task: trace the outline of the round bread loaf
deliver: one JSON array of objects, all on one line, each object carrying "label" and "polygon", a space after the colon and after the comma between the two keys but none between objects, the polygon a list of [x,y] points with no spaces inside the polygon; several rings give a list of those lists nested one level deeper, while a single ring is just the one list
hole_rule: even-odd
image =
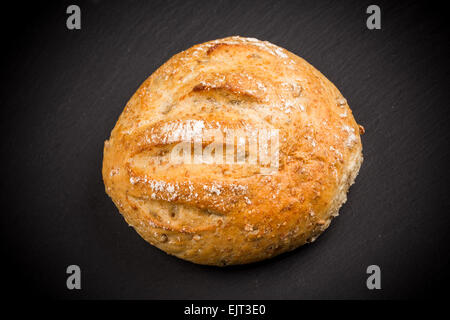
[{"label": "round bread loaf", "polygon": [[[300,57],[269,42],[235,36],[199,44],[174,56],[151,75],[130,99],[104,147],[103,177],[107,192],[125,219],[146,241],[168,253],[195,263],[220,266],[249,263],[269,258],[312,241],[329,226],[330,222],[346,199],[346,193],[356,177],[363,159],[360,136],[364,128],[357,124],[345,99],[334,85],[316,69]],[[272,139],[270,158],[277,161],[268,171],[267,161],[251,160],[250,139],[244,138],[244,158],[230,157],[230,161],[221,161],[221,151],[237,140],[220,140],[220,133],[226,136],[234,129],[250,138],[266,132]],[[187,148],[194,145],[193,141],[200,141],[201,148],[189,150],[187,161],[173,161],[174,150],[182,145]],[[218,161],[203,161],[197,156],[209,146]],[[213,138],[205,134],[207,128],[219,134]],[[256,145],[263,146],[262,139]],[[238,151],[234,146],[228,150]]]}]

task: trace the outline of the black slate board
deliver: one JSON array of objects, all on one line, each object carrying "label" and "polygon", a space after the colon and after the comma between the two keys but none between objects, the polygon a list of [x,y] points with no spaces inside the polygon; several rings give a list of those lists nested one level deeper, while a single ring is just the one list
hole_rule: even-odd
[{"label": "black slate board", "polygon": [[[371,299],[432,297],[448,283],[449,203],[447,192],[449,147],[449,28],[443,8],[433,3],[392,2],[376,1],[382,10],[382,30],[369,31],[366,27],[366,9],[373,1],[258,1],[104,1],[76,2],[82,10],[82,30],[69,32],[66,27],[66,8],[71,2],[6,6],[1,22],[2,48],[2,185],[9,189],[2,192],[2,276],[9,296],[69,298],[252,299],[357,298]],[[126,102],[147,76],[174,54],[195,44],[231,35],[249,36],[275,43],[303,57],[333,81],[348,100],[356,119],[367,128],[363,140],[365,161],[347,202],[326,233],[313,244],[264,262],[245,266],[218,268],[195,265],[167,255],[143,241],[124,221],[105,192],[101,177],[102,147]],[[366,267],[372,264],[380,265],[382,273],[382,290],[369,291],[366,287]],[[76,264],[82,268],[82,291],[66,289],[66,266]]]}]

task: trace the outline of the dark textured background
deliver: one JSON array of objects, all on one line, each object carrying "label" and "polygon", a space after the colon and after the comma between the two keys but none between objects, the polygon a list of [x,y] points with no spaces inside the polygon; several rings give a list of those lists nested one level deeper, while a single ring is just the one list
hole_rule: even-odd
[{"label": "dark textured background", "polygon": [[[435,3],[390,2],[372,1],[382,8],[382,30],[370,31],[365,26],[367,1],[260,1],[104,1],[21,4],[2,8],[1,35],[4,46],[2,50],[1,122],[2,188],[1,236],[2,256],[2,290],[12,297],[95,298],[289,299],[312,298],[406,298],[433,297],[448,283],[450,210],[447,184],[449,152],[449,29],[444,8]],[[101,177],[102,147],[126,102],[146,77],[174,54],[195,44],[230,35],[248,36],[270,41],[300,55],[326,75],[347,97],[356,119],[367,128],[363,140],[365,162],[340,216],[316,242],[274,259],[251,265],[222,268],[199,266],[169,256],[148,244],[129,228],[105,193]],[[82,291],[68,291],[65,286],[65,268],[72,263],[82,268]],[[65,8],[72,3],[79,4],[82,12],[82,30],[67,31]],[[382,272],[382,291],[369,291],[366,287],[366,267],[372,264],[380,265]]]}]

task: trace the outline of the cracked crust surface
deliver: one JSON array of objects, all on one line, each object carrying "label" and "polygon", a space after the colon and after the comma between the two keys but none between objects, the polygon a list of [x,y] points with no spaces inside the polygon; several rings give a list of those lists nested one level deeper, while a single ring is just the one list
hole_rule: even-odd
[{"label": "cracked crust surface", "polygon": [[[361,127],[357,124],[346,101],[338,90],[326,77],[300,57],[278,46],[251,38],[229,37],[197,45],[172,57],[143,83],[127,104],[104,147],[103,176],[106,190],[127,222],[148,242],[170,254],[199,264],[218,265],[245,264],[269,258],[312,241],[329,226],[330,222],[346,199],[346,193],[356,177],[362,162]],[[279,170],[271,175],[262,175],[258,166],[249,164],[173,164],[166,158],[176,143],[184,141],[182,134],[177,134],[182,126],[223,130],[241,128],[251,131],[259,128],[279,130]]]}]

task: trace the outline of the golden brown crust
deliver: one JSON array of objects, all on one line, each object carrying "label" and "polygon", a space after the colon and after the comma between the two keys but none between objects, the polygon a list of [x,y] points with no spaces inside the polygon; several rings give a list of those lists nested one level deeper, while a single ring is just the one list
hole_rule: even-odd
[{"label": "golden brown crust", "polygon": [[[197,45],[174,56],[151,75],[140,87],[127,104],[104,148],[103,177],[107,192],[126,220],[147,241],[170,254],[196,263],[214,265],[244,264],[268,258],[314,240],[328,225],[346,199],[346,192],[355,179],[362,161],[361,129],[357,124],[347,103],[335,86],[317,70],[301,58],[275,45],[250,38],[230,37]],[[197,164],[173,164],[167,161],[167,154],[182,138],[170,139],[169,134],[177,131],[180,126],[198,126],[218,129],[243,128],[250,130],[257,128],[278,129],[280,136],[279,171],[271,175],[261,175],[257,165]]]}]

